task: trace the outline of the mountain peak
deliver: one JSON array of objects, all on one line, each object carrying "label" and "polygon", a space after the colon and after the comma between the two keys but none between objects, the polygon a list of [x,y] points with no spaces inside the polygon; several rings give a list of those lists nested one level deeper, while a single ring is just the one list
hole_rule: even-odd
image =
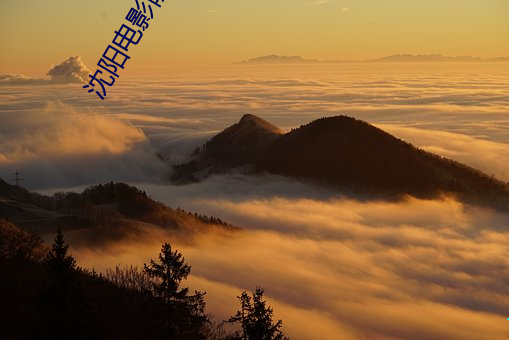
[{"label": "mountain peak", "polygon": [[254,121],[263,120],[263,119],[255,115],[251,114],[244,114],[241,118],[239,122],[243,122]]},{"label": "mountain peak", "polygon": [[249,114],[244,114],[239,122],[227,128],[213,138],[205,145],[203,157],[206,159],[213,159],[218,160],[224,165],[231,167],[239,166],[253,160],[269,143],[283,133],[281,129],[265,120],[255,115]]},{"label": "mountain peak", "polygon": [[267,131],[269,133],[280,134],[284,132],[281,129],[269,122],[255,115],[251,114],[244,114],[241,118],[239,122],[231,127],[232,129],[233,127],[240,128],[244,128],[259,129]]},{"label": "mountain peak", "polygon": [[220,172],[226,169],[244,166],[251,164],[261,155],[269,144],[284,133],[281,129],[267,121],[253,114],[244,114],[238,122],[228,127],[207,142],[191,162],[174,167],[173,180],[185,181],[194,179],[193,173],[202,171],[208,169],[209,173],[216,172]]},{"label": "mountain peak", "polygon": [[509,203],[509,186],[479,171],[457,162],[449,160],[417,148],[364,121],[343,115],[339,116],[321,118],[284,134],[277,127],[254,115],[244,115],[239,122],[229,127],[211,139],[193,162],[177,167],[175,179],[192,178],[193,174],[203,175],[227,172],[234,168],[240,168],[252,173],[268,173],[295,178],[338,188],[343,192],[360,194],[364,197],[401,197],[405,195],[428,198],[450,193],[466,202],[508,211]]}]

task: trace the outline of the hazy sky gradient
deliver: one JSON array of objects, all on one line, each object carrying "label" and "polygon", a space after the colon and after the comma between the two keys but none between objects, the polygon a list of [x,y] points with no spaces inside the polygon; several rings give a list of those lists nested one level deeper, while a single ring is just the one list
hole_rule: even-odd
[{"label": "hazy sky gradient", "polygon": [[[154,18],[141,43],[132,49],[129,68],[133,73],[147,68],[155,69],[168,68],[184,64],[226,63],[272,53],[322,59],[366,59],[399,53],[441,53],[447,55],[471,55],[485,57],[509,56],[509,43],[506,38],[509,31],[509,2],[505,0],[311,0],[167,0],[162,7],[155,10]],[[0,24],[1,31],[0,72],[13,72],[40,75],[51,65],[71,55],[82,55],[86,64],[94,64],[114,36],[113,32],[126,22],[124,18],[131,7],[136,7],[134,0],[97,1],[27,0],[25,1],[0,1],[0,11],[4,14]]]}]

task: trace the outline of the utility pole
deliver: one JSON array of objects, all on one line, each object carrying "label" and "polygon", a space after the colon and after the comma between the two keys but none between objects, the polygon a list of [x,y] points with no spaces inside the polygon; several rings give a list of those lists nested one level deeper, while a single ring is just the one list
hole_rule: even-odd
[{"label": "utility pole", "polygon": [[23,178],[20,177],[20,175],[19,170],[16,170],[15,174],[14,172],[14,179],[13,177],[12,182],[14,182],[16,187],[20,187],[20,185],[19,185],[22,180],[23,182]]}]

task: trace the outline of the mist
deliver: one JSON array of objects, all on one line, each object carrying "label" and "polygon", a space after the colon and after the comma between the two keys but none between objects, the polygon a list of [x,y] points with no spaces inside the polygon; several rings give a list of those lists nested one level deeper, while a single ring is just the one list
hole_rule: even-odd
[{"label": "mist", "polygon": [[23,174],[25,186],[33,189],[44,188],[50,185],[61,187],[91,184],[110,180],[163,182],[169,171],[169,167],[159,159],[142,130],[121,120],[80,109],[57,101],[46,103],[44,107],[31,113],[16,112],[2,114],[1,118],[4,123],[0,127],[0,172],[7,180],[16,169],[20,169]]},{"label": "mist", "polygon": [[[109,179],[149,182],[160,182],[161,178],[168,178],[169,169],[162,170],[159,158],[143,159],[125,167],[130,171],[120,171],[126,160],[107,162],[103,154],[119,157],[142,144],[145,151],[129,159],[140,159],[142,153],[162,156],[170,164],[185,162],[192,150],[226,127],[237,122],[244,113],[256,114],[288,131],[319,117],[344,114],[365,120],[425,149],[466,163],[502,180],[508,181],[507,162],[509,93],[505,85],[509,76],[503,64],[411,65],[374,64],[250,66],[228,65],[214,68],[178,71],[174,74],[152,78],[128,78],[108,90],[107,100],[99,101],[75,83],[44,85],[0,82],[0,127],[0,176],[8,179],[17,168],[24,172],[40,168],[45,174],[48,167],[55,169],[42,182],[28,175],[26,186],[35,190],[96,184],[100,177],[84,174],[83,163],[71,158],[59,163],[55,159],[67,158],[76,148],[82,154],[84,149],[74,145],[71,151],[65,142],[51,148],[51,156],[36,151],[33,159],[40,158],[33,168],[27,161],[27,154],[34,153],[33,145],[12,140],[27,138],[23,124],[49,129],[48,140],[62,140],[63,135],[80,135],[77,130],[52,118],[53,113],[60,119],[66,119],[66,112],[94,113],[96,122],[90,126],[105,125],[100,119],[112,119],[112,134],[105,129],[106,137],[90,132],[91,150],[86,156],[96,171]],[[53,70],[65,78],[87,67],[80,61],[59,63]],[[160,169],[155,176],[146,175],[154,169]],[[85,128],[79,139],[87,141]],[[37,133],[33,141],[38,141],[41,133]],[[59,174],[61,167],[69,169]]]},{"label": "mist", "polygon": [[[243,175],[213,176],[202,182],[178,187],[169,183],[171,165],[185,161],[192,150],[247,113],[258,115],[288,131],[319,117],[346,114],[369,122],[423,149],[463,162],[508,182],[509,73],[497,64],[469,65],[374,65],[346,64],[323,66],[246,67],[225,65],[206,70],[185,70],[155,78],[125,78],[109,90],[104,102],[87,93],[78,83],[28,81],[24,75],[0,75],[0,177],[8,181],[16,170],[20,170],[26,188],[47,193],[112,181],[125,181],[144,190],[152,197],[175,208],[216,216],[243,229],[237,232],[209,230],[187,234],[145,227],[136,235],[117,242],[88,242],[76,231],[66,235],[79,265],[101,271],[119,265],[140,265],[157,256],[162,243],[167,241],[184,254],[191,267],[190,288],[205,291],[208,310],[222,321],[236,312],[236,296],[244,289],[264,288],[277,317],[284,320],[284,332],[293,338],[306,339],[370,339],[483,339],[508,338],[506,309],[509,302],[508,215],[463,204],[451,196],[428,201],[409,197],[397,202],[363,201],[345,197],[331,189],[270,175],[252,177]],[[67,80],[69,74],[64,66],[56,73]]]},{"label": "mist", "polygon": [[[120,264],[141,264],[156,256],[162,242],[171,242],[192,266],[190,285],[192,289],[206,290],[207,309],[219,320],[226,319],[236,311],[235,297],[244,289],[264,288],[276,312],[276,317],[284,319],[284,331],[293,338],[314,339],[318,333],[322,339],[368,339],[491,339],[504,336],[506,329],[504,313],[509,302],[508,276],[509,264],[507,249],[509,215],[465,205],[451,198],[424,200],[409,197],[402,202],[358,201],[306,190],[301,196],[296,191],[280,190],[280,194],[267,195],[264,188],[256,191],[256,181],[242,186],[229,184],[237,190],[213,199],[210,189],[229,180],[222,178],[213,178],[200,184],[202,195],[197,195],[198,189],[172,188],[166,190],[167,197],[204,213],[216,215],[246,229],[234,232],[207,231],[187,236],[159,230],[146,230],[144,236],[99,248],[93,245],[73,247],[72,251],[81,265],[101,270]],[[272,178],[272,186],[282,188],[289,184]],[[323,198],[298,198],[315,195]]]}]

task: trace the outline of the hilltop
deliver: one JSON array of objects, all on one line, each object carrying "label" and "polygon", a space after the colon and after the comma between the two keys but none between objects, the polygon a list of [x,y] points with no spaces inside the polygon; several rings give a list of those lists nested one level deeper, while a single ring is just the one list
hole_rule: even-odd
[{"label": "hilltop", "polygon": [[[371,197],[391,198],[411,195],[416,197],[429,198],[452,194],[467,202],[491,206],[506,210],[509,206],[509,190],[506,184],[464,164],[422,150],[383,131],[366,122],[346,116],[325,117],[299,127],[287,133],[283,133],[270,123],[249,115],[242,118],[239,123],[230,126],[207,142],[195,155],[191,162],[177,166],[173,174],[174,180],[182,182],[199,179],[214,173],[222,173],[239,170],[251,174],[260,174],[267,173],[281,175],[335,188],[342,192]],[[244,123],[248,120],[255,122],[252,126]]]},{"label": "hilltop", "polygon": [[178,231],[198,231],[218,227],[231,230],[236,229],[218,218],[200,215],[196,213],[187,212],[179,208],[174,209],[154,200],[143,191],[123,183],[109,183],[92,186],[86,189],[81,193],[68,192],[47,196],[31,192],[23,188],[17,187],[0,180],[0,219],[6,219],[26,229],[39,235],[54,233],[57,228],[62,228],[66,230],[101,230],[100,237],[105,238],[111,237],[118,238],[148,226]]}]

